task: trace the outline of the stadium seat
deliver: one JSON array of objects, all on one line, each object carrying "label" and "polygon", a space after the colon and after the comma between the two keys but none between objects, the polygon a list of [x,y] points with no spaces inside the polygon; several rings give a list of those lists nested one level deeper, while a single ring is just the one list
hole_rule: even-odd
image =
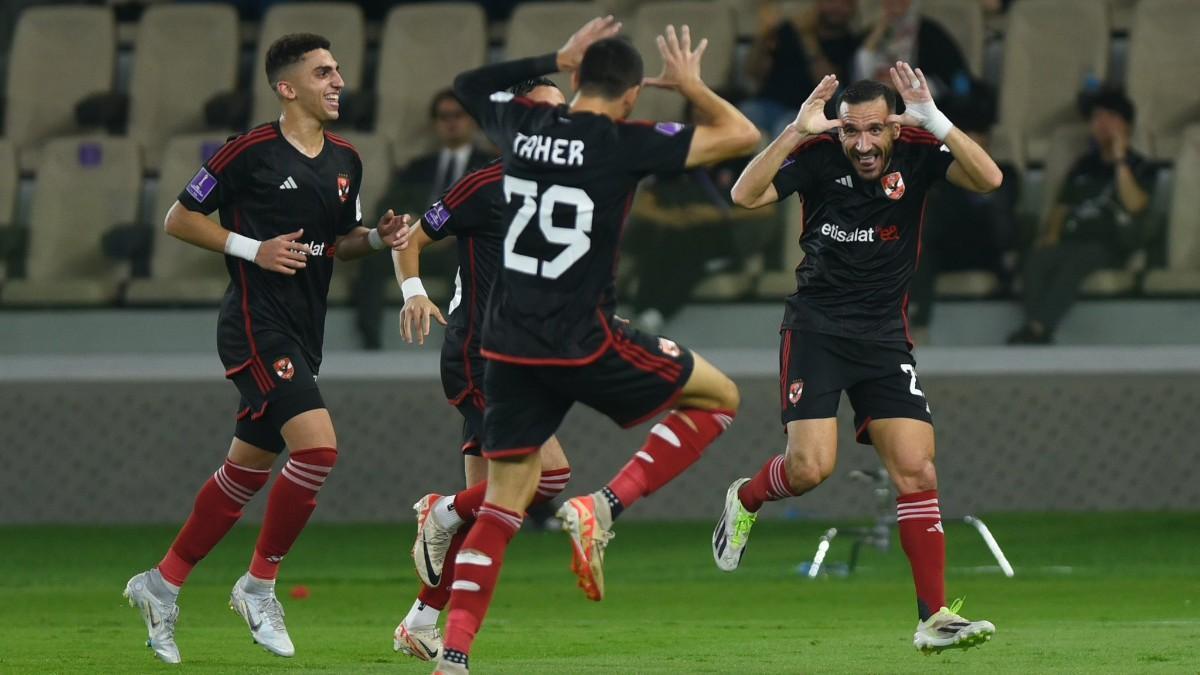
[{"label": "stadium seat", "polygon": [[1174,186],[1169,212],[1167,230],[1167,269],[1150,270],[1146,275],[1143,286],[1145,293],[1152,295],[1200,295],[1200,193],[1195,189],[1200,183],[1200,125],[1193,125],[1185,131],[1181,150],[1175,165]]},{"label": "stadium seat", "polygon": [[278,100],[267,80],[264,67],[267,50],[272,42],[285,34],[301,32],[319,33],[331,41],[331,51],[338,62],[347,92],[359,91],[364,82],[365,27],[362,10],[358,5],[347,2],[305,2],[301,3],[281,3],[272,5],[264,16],[259,33],[256,57],[253,65],[252,110],[249,127],[278,117]]},{"label": "stadium seat", "polygon": [[742,270],[735,272],[722,272],[708,275],[694,288],[693,297],[698,300],[709,301],[734,301],[742,299],[755,289],[764,267],[762,254],[757,254],[747,257],[744,261]]},{"label": "stadium seat", "polygon": [[457,73],[485,64],[487,43],[484,11],[478,4],[463,2],[441,3],[397,6],[389,12],[382,32],[378,71],[376,131],[394,142],[394,160],[400,167],[417,155],[432,149],[428,110],[432,98],[437,91],[451,86]]},{"label": "stadium seat", "polygon": [[1173,160],[1180,149],[1182,132],[1187,123],[1200,121],[1200,89],[1192,84],[1200,70],[1197,66],[1193,42],[1200,33],[1200,4],[1193,0],[1142,0],[1135,9],[1129,51],[1126,79],[1128,94],[1137,107],[1135,146],[1158,160]]},{"label": "stadium seat", "polygon": [[16,213],[16,202],[18,191],[18,175],[15,152],[11,143],[0,138],[0,284],[3,284],[7,271],[7,264],[18,240],[19,233],[14,224]]},{"label": "stadium seat", "polygon": [[39,165],[38,153],[41,145],[50,137],[80,133],[75,120],[75,106],[87,96],[110,91],[113,85],[116,55],[115,26],[111,10],[103,7],[77,6],[31,7],[20,16],[14,36],[8,62],[5,133],[17,149],[20,166],[23,171],[31,171]]},{"label": "stadium seat", "polygon": [[135,223],[139,204],[142,170],[136,143],[128,139],[82,136],[50,140],[43,149],[31,209],[26,277],[7,282],[0,297],[4,305],[86,305],[103,304],[114,301],[124,266],[109,260],[101,250],[101,238],[112,226]]},{"label": "stadium seat", "polygon": [[[131,279],[126,290],[125,301],[130,304],[212,304],[220,300],[228,283],[228,277],[223,256],[183,242],[167,234],[163,227],[164,218],[180,192],[201,166],[225,141],[220,133],[173,136],[166,144],[162,153],[161,173],[151,212],[143,216],[142,221],[153,227],[154,235],[151,257],[151,278]],[[210,217],[219,223],[219,214],[215,212]]]},{"label": "stadium seat", "polygon": [[[627,29],[644,60],[646,76],[653,77],[661,73],[662,63],[655,41],[668,24],[680,27],[685,24],[690,27],[694,46],[704,37],[710,41],[703,59],[702,74],[707,85],[718,91],[727,87],[731,82],[736,39],[733,10],[725,3],[696,0],[669,0],[643,5],[638,9],[632,22]],[[683,120],[685,100],[676,92],[645,87],[631,116],[638,119],[661,120]]]},{"label": "stadium seat", "polygon": [[204,105],[213,96],[236,88],[239,51],[237,15],[232,6],[221,4],[153,5],[146,10],[139,24],[130,89],[129,135],[141,144],[145,168],[157,171],[164,145],[169,137],[179,134],[204,131]]},{"label": "stadium seat", "polygon": [[[525,3],[518,5],[509,22],[505,50],[506,58],[516,58],[541,55],[559,49],[566,38],[586,22],[605,13],[605,8],[600,2],[557,2],[553,3]],[[570,100],[571,96],[570,77],[564,72],[551,77]]]},{"label": "stadium seat", "polygon": [[983,73],[984,49],[986,40],[983,11],[979,2],[963,2],[959,0],[922,0],[920,6],[921,14],[939,24],[957,43],[974,77],[982,77]]},{"label": "stadium seat", "polygon": [[760,299],[779,300],[796,291],[795,269],[804,258],[804,253],[799,244],[804,225],[804,209],[799,199],[790,197],[783,202],[784,216],[783,238],[780,243],[783,251],[783,269],[763,272],[758,278],[756,294]]},{"label": "stadium seat", "polygon": [[1107,6],[1094,0],[1022,0],[1011,7],[1009,14],[1000,87],[999,128],[995,134],[1011,136],[1020,157],[1039,163],[1047,159],[1053,129],[1061,124],[1078,119],[1076,96],[1089,77],[1104,82],[1108,68],[1109,32]]},{"label": "stadium seat", "polygon": [[981,270],[965,270],[967,271],[945,272],[938,274],[935,283],[935,296],[940,297],[971,298],[984,298],[996,292],[999,286],[999,282],[995,274]]}]

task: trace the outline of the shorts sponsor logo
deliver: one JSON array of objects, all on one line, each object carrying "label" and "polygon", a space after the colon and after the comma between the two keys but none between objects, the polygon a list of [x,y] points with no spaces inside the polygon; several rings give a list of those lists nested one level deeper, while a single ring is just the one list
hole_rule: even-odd
[{"label": "shorts sponsor logo", "polygon": [[451,216],[450,212],[446,209],[441,201],[438,201],[429,208],[424,215],[423,219],[430,227],[436,231],[440,231]]},{"label": "shorts sponsor logo", "polygon": [[661,352],[673,358],[679,358],[681,355],[681,349],[675,342],[667,338],[659,337],[658,340],[658,345]]},{"label": "shorts sponsor logo", "polygon": [[189,194],[199,202],[203,202],[217,185],[217,181],[203,166],[188,184],[186,189]]},{"label": "shorts sponsor logo", "polygon": [[796,405],[802,397],[804,382],[802,378],[794,381],[789,385],[788,394],[788,400],[792,405]]},{"label": "shorts sponsor logo", "polygon": [[905,192],[905,186],[901,172],[893,172],[882,177],[881,183],[886,196],[891,199],[898,200],[902,198]]},{"label": "shorts sponsor logo", "polygon": [[344,203],[348,200],[350,193],[350,179],[348,175],[344,174],[339,174],[337,178],[337,187],[339,200]]},{"label": "shorts sponsor logo", "polygon": [[290,357],[282,357],[273,362],[273,368],[277,376],[281,379],[287,381],[291,381],[294,375],[294,367]]},{"label": "shorts sponsor logo", "polygon": [[670,137],[674,136],[684,129],[684,125],[677,122],[660,122],[654,125],[654,130],[663,135]]}]

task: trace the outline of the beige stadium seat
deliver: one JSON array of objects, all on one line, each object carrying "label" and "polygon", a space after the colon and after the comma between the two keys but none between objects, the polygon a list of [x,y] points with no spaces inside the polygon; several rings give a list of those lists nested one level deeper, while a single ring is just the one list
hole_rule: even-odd
[{"label": "beige stadium seat", "polygon": [[1142,288],[1147,294],[1156,295],[1200,294],[1200,192],[1196,189],[1200,184],[1200,125],[1192,125],[1184,134],[1183,147],[1175,164],[1174,187],[1169,212],[1167,230],[1167,268],[1148,271]]},{"label": "beige stadium seat", "polygon": [[132,140],[88,136],[52,139],[44,147],[31,209],[26,278],[7,282],[0,300],[7,305],[91,305],[108,303],[115,299],[119,282],[128,266],[111,261],[101,251],[100,239],[114,225],[134,223],[137,217],[142,172],[137,145]]},{"label": "beige stadium seat", "polygon": [[345,90],[350,92],[359,91],[363,84],[365,33],[363,13],[358,5],[346,2],[305,2],[301,3],[281,3],[272,5],[263,18],[259,33],[256,57],[253,64],[252,108],[250,126],[278,118],[278,100],[266,76],[264,67],[267,50],[272,42],[286,34],[304,32],[321,34],[330,41],[332,54],[339,64],[341,74],[345,82]]},{"label": "beige stadium seat", "polygon": [[[155,228],[151,257],[151,278],[130,280],[124,299],[131,304],[212,304],[220,300],[228,283],[228,276],[222,255],[186,243],[167,234],[162,226],[167,212],[181,191],[207,158],[226,140],[220,133],[175,136],[168,141],[163,149],[160,177],[151,212],[141,219]],[[210,217],[219,223],[219,214],[215,212]]]},{"label": "beige stadium seat", "polygon": [[790,196],[783,202],[784,214],[784,234],[781,243],[783,250],[783,269],[778,271],[766,271],[760,275],[757,284],[756,295],[762,299],[779,300],[795,292],[796,288],[795,268],[802,262],[804,255],[799,243],[804,227],[804,209],[799,198]]},{"label": "beige stadium seat", "polygon": [[955,40],[963,55],[973,76],[981,77],[983,73],[983,62],[986,37],[985,33],[983,11],[979,1],[947,0],[921,0],[920,13],[924,16],[937,23]]},{"label": "beige stadium seat", "polygon": [[[553,3],[525,3],[517,6],[508,25],[508,35],[505,47],[506,59],[540,55],[557,50],[573,32],[590,20],[605,13],[605,7],[599,2],[557,2]],[[565,73],[550,76],[570,100],[571,94],[570,77]]]},{"label": "beige stadium seat", "polygon": [[441,3],[397,6],[389,12],[382,32],[378,71],[376,131],[393,141],[396,166],[402,166],[414,157],[432,149],[432,137],[429,131],[429,104],[436,92],[452,86],[454,78],[463,71],[485,64],[487,43],[484,11],[478,4],[464,2]]},{"label": "beige stadium seat", "polygon": [[8,259],[7,248],[15,242],[18,233],[14,225],[16,213],[16,202],[18,191],[18,173],[15,152],[11,143],[4,139],[0,139],[0,284],[4,283]]},{"label": "beige stadium seat", "polygon": [[[685,24],[690,27],[694,46],[704,37],[710,41],[702,63],[702,77],[711,88],[721,90],[731,83],[736,39],[733,10],[725,3],[699,0],[669,0],[645,4],[639,8],[631,25],[627,24],[626,32],[630,33],[644,60],[646,77],[658,76],[663,66],[655,41],[669,23],[678,29]],[[685,100],[676,92],[644,87],[631,117],[638,119],[674,121],[683,120]]]},{"label": "beige stadium seat", "polygon": [[7,108],[5,134],[16,146],[21,169],[30,172],[38,165],[38,148],[49,137],[79,133],[74,111],[76,104],[89,95],[111,91],[113,85],[116,53],[115,25],[111,10],[103,7],[77,6],[31,7],[21,15],[16,28],[9,57],[6,93]]},{"label": "beige stadium seat", "polygon": [[1200,34],[1200,3],[1195,0],[1143,0],[1135,9],[1129,51],[1126,79],[1128,92],[1137,109],[1135,146],[1148,152],[1149,156],[1163,160],[1173,160],[1179,150],[1183,128],[1189,123],[1200,121],[1200,89],[1194,84],[1200,71],[1195,52],[1196,41]]},{"label": "beige stadium seat", "polygon": [[993,294],[999,288],[999,282],[995,274],[980,270],[964,270],[966,271],[946,272],[938,274],[935,283],[935,294],[939,297],[959,297],[982,298]]},{"label": "beige stadium seat", "polygon": [[1009,15],[1000,88],[999,134],[1012,136],[1012,142],[1021,146],[1018,155],[1036,163],[1046,160],[1053,129],[1061,124],[1078,120],[1076,96],[1089,76],[1105,81],[1108,67],[1109,31],[1106,3],[1093,0],[1022,0],[1011,7]]},{"label": "beige stadium seat", "polygon": [[158,170],[164,145],[171,136],[205,130],[204,105],[213,96],[236,88],[239,51],[237,14],[231,6],[222,4],[153,5],[146,10],[139,24],[130,88],[129,134],[142,146],[144,163],[149,170]]}]

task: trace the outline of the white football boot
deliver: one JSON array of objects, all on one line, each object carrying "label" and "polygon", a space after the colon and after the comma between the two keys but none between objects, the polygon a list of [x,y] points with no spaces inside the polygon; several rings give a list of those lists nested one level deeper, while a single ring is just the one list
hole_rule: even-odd
[{"label": "white football boot", "polygon": [[440,584],[446,556],[452,539],[458,528],[443,527],[434,516],[433,509],[444,496],[432,493],[426,495],[413,505],[417,518],[417,536],[412,549],[412,555],[419,578],[427,587],[436,588]]},{"label": "white football boot", "polygon": [[282,657],[292,657],[296,653],[284,622],[284,610],[275,595],[273,585],[262,588],[250,580],[248,572],[235,583],[230,596],[230,608],[238,614],[246,621],[254,641],[268,651]]},{"label": "white football boot", "polygon": [[957,614],[962,605],[962,599],[953,602],[949,608],[944,607],[924,621],[920,622],[915,633],[913,643],[916,648],[926,654],[936,654],[948,649],[967,649],[981,645],[992,638],[996,630],[994,625],[986,620],[970,621]]},{"label": "white football boot", "polygon": [[393,650],[424,661],[431,661],[438,658],[441,652],[443,644],[441,633],[436,624],[410,629],[402,623],[396,627],[393,637]]},{"label": "white football boot", "polygon": [[180,654],[174,638],[174,634],[179,612],[174,596],[166,590],[161,575],[156,568],[135,575],[128,581],[123,593],[131,607],[137,608],[141,614],[148,631],[147,646],[151,648],[156,656],[165,663],[176,664],[181,662]]},{"label": "white football boot", "polygon": [[748,542],[749,533],[757,518],[757,514],[746,510],[738,496],[738,492],[742,485],[749,481],[749,478],[741,478],[734,481],[727,490],[724,511],[714,530],[712,541],[712,551],[715,562],[721,571],[732,572],[738,568]]}]

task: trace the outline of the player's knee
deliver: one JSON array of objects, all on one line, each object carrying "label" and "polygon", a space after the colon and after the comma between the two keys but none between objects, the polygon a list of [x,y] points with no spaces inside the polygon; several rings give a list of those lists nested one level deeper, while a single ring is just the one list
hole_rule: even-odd
[{"label": "player's knee", "polygon": [[788,453],[785,469],[790,486],[794,491],[806,491],[820,484],[832,474],[834,467],[833,462],[825,463],[816,458],[802,456],[797,453]]},{"label": "player's knee", "polygon": [[918,461],[898,465],[895,469],[896,475],[892,477],[899,494],[906,494],[936,489],[937,485],[936,469],[932,459],[923,459]]},{"label": "player's knee", "polygon": [[740,392],[735,382],[730,378],[722,374],[719,383],[715,388],[714,397],[717,403],[717,408],[731,412],[737,412],[740,406]]}]

